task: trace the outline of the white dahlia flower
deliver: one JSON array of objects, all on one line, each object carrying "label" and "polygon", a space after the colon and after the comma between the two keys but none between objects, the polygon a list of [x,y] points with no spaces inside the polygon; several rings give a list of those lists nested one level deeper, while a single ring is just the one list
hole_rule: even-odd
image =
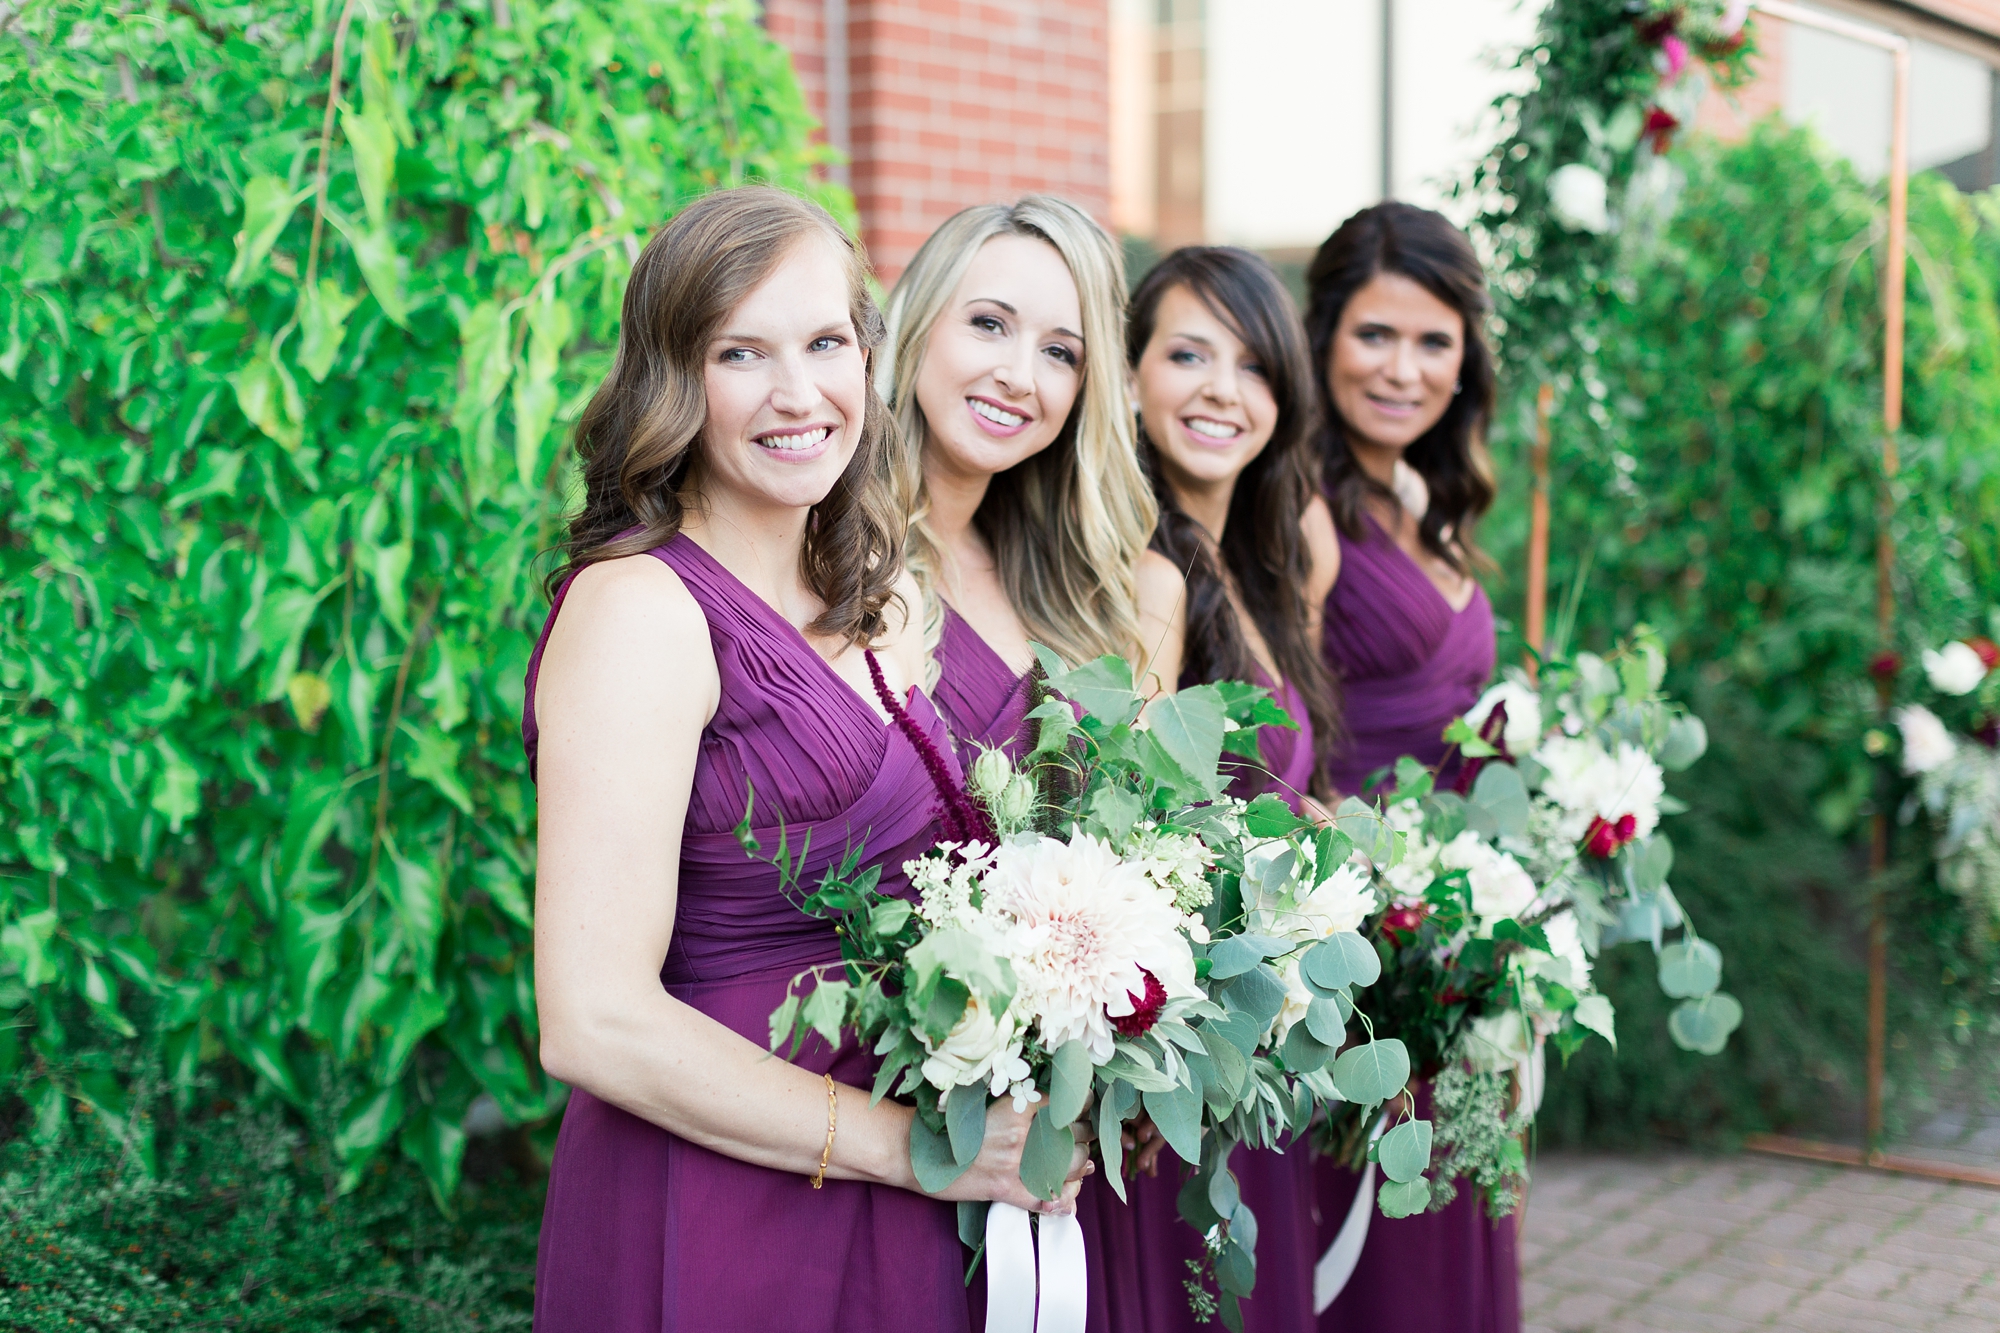
[{"label": "white dahlia flower", "polygon": [[1542,743],[1532,756],[1546,771],[1540,790],[1569,814],[1564,830],[1567,837],[1581,837],[1595,817],[1614,823],[1629,813],[1635,819],[1635,837],[1644,838],[1658,826],[1660,800],[1664,797],[1663,773],[1651,756],[1628,742],[1620,741],[1615,752],[1607,753],[1594,737],[1555,736]]},{"label": "white dahlia flower", "polygon": [[986,918],[1000,929],[993,945],[1012,963],[1018,985],[1014,1007],[1038,1024],[1042,1040],[1052,1050],[1071,1040],[1082,1040],[1095,1063],[1103,1063],[1114,1051],[1111,1018],[1130,1015],[1147,990],[1143,972],[1157,977],[1169,997],[1200,995],[1182,913],[1139,864],[1121,859],[1106,842],[1078,830],[1067,843],[1048,837],[1018,839],[999,848],[981,884]]}]

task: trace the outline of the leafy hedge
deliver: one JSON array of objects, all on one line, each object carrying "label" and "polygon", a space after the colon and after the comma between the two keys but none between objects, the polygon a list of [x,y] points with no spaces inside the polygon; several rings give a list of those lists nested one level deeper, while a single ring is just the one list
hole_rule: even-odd
[{"label": "leafy hedge", "polygon": [[[1880,471],[1880,195],[1808,133],[1767,120],[1737,145],[1697,139],[1672,158],[1684,178],[1672,217],[1655,235],[1629,235],[1588,312],[1592,355],[1568,360],[1554,425],[1553,631],[1588,646],[1647,622],[1669,639],[1674,683],[1708,719],[1715,747],[1674,789],[1695,808],[1678,829],[1674,886],[1729,952],[1731,985],[1748,1010],[1741,1035],[1707,1073],[1640,1039],[1585,1057],[1554,1085],[1546,1126],[1554,1135],[1628,1140],[1656,1132],[1695,1136],[1792,1125],[1846,1133],[1860,1096],[1865,966],[1860,942],[1870,891],[1862,835],[1878,800],[1896,810],[1901,788],[1869,749],[1878,720],[1868,666],[1880,647],[1874,614],[1876,509]],[[1934,176],[1913,181],[1906,425],[1897,495],[1899,647],[1912,664],[1919,648],[1981,628],[2000,597],[2000,311],[1993,280],[2000,243],[1976,205]],[[2000,1020],[2000,947],[1954,898],[1930,884],[1921,827],[1898,832],[1890,1061],[1891,1120],[1907,1121],[1968,1075],[1991,1097]],[[1495,436],[1509,493],[1486,536],[1500,563],[1504,605],[1518,605],[1533,384],[1512,383],[1517,405]],[[1605,988],[1643,1024],[1652,980],[1610,967]]]},{"label": "leafy hedge", "polygon": [[750,0],[275,0],[252,7],[209,0],[27,0],[0,27],[0,800],[0,1076],[18,1069],[36,1135],[57,1136],[80,1104],[153,1163],[152,1128],[114,1069],[74,1070],[63,1052],[135,1028],[134,994],[161,1016],[166,1078],[184,1105],[212,1061],[303,1111],[341,1077],[333,1134],[344,1184],[393,1142],[446,1201],[457,1183],[467,1108],[483,1092],[514,1122],[547,1116],[561,1094],[536,1063],[529,946],[532,797],[516,737],[525,660],[542,612],[534,559],[555,541],[567,476],[561,427],[606,368],[627,266],[650,231],[700,190],[759,177],[805,189],[819,154],[786,57],[759,29]]}]

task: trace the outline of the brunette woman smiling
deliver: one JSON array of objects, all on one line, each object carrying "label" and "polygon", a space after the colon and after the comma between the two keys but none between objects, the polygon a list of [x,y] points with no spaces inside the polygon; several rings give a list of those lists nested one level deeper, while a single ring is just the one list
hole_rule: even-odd
[{"label": "brunette woman smiling", "polygon": [[893,893],[904,862],[935,842],[935,794],[917,751],[944,734],[921,690],[922,646],[905,613],[917,590],[898,581],[903,522],[889,495],[887,413],[868,385],[868,359],[883,335],[857,247],[818,206],[772,189],[723,191],[688,206],[643,251],[629,279],[615,365],[578,426],[587,498],[571,529],[568,568],[529,668],[522,730],[539,786],[535,970],[543,1065],[573,1089],[554,1156],[537,1268],[535,1326],[544,1333],[864,1332],[886,1328],[958,1332],[967,1320],[953,1198],[1007,1200],[1027,1209],[1068,1210],[1077,1185],[1051,1205],[1030,1197],[1017,1176],[1028,1117],[995,1102],[979,1159],[940,1199],[919,1193],[909,1157],[910,1108],[869,1098],[876,1061],[865,1049],[811,1042],[789,1063],[764,1049],[769,1017],[799,970],[841,958],[832,927],[795,909],[768,867],[747,859],[730,830],[753,807],[760,837],[774,846],[782,819],[796,848],[810,835],[809,878],[862,842]]},{"label": "brunette woman smiling", "polygon": [[[1483,272],[1464,235],[1436,213],[1391,201],[1355,214],[1323,244],[1309,271],[1306,323],[1321,391],[1327,492],[1339,535],[1339,570],[1325,613],[1324,653],[1342,682],[1348,739],[1333,754],[1332,782],[1347,793],[1363,789],[1373,772],[1408,754],[1431,766],[1447,758],[1443,729],[1474,703],[1495,669],[1492,608],[1472,573],[1478,555],[1472,529],[1495,493],[1482,439],[1492,396],[1492,366],[1480,328],[1488,308]],[[1516,1333],[1520,1319],[1515,1221],[1487,1219],[1473,1190],[1465,1189],[1442,1211],[1393,1220],[1376,1216],[1361,1175],[1324,1159],[1318,1164],[1321,1259],[1315,1287],[1323,1331],[1390,1327],[1412,1333]],[[1418,1079],[1419,1115],[1427,1110],[1428,1085]]]}]

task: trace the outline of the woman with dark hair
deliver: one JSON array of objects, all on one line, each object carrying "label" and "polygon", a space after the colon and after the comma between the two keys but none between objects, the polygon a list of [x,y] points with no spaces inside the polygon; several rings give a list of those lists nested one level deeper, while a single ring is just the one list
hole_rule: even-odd
[{"label": "woman with dark hair", "polygon": [[807,878],[862,843],[893,887],[902,864],[934,843],[936,797],[920,752],[949,740],[922,691],[923,645],[906,612],[918,595],[899,567],[904,532],[889,473],[892,424],[867,375],[883,333],[858,248],[819,206],[770,188],[714,193],[684,209],[642,252],[629,278],[615,364],[578,425],[586,501],[571,527],[567,567],[528,671],[522,732],[539,792],[535,967],[542,1064],[572,1089],[553,1160],[537,1265],[535,1327],[543,1333],[667,1333],[672,1330],[964,1330],[967,1319],[953,1199],[1006,1201],[1047,1212],[1069,1211],[1087,1161],[1073,1158],[1071,1186],[1051,1204],[1030,1197],[1017,1175],[1029,1117],[995,1102],[979,1159],[940,1197],[919,1193],[910,1159],[911,1108],[869,1099],[876,1061],[864,1048],[813,1041],[788,1062],[765,1049],[768,1019],[798,971],[841,958],[833,928],[796,910],[769,867],[747,858],[731,830],[753,808],[762,842],[805,846]]},{"label": "woman with dark hair", "polygon": [[1339,568],[1325,617],[1325,654],[1345,693],[1346,740],[1332,756],[1330,776],[1340,792],[1360,792],[1370,775],[1407,753],[1429,764],[1445,758],[1442,728],[1474,703],[1493,673],[1495,655],[1492,607],[1472,573],[1482,558],[1472,532],[1495,492],[1483,438],[1493,396],[1492,361],[1480,328],[1489,308],[1482,269],[1466,237],[1436,212],[1390,201],[1356,213],[1323,244],[1309,269],[1306,323],[1324,418],[1321,430],[1327,494],[1339,536]]},{"label": "woman with dark hair", "polygon": [[[1179,687],[1220,680],[1252,680],[1271,689],[1296,726],[1266,725],[1257,736],[1262,764],[1240,766],[1230,792],[1245,799],[1272,790],[1298,810],[1325,793],[1321,760],[1338,724],[1335,692],[1318,650],[1318,609],[1331,581],[1336,538],[1325,503],[1319,495],[1311,362],[1295,308],[1278,277],[1261,258],[1234,248],[1188,247],[1169,254],[1138,286],[1128,322],[1127,352],[1140,419],[1140,445],[1161,513],[1151,546],[1186,574],[1187,607]],[[1144,1121],[1137,1126],[1139,1171],[1127,1185],[1129,1206],[1122,1206],[1105,1179],[1091,1180],[1080,1209],[1091,1270],[1090,1333],[1151,1333],[1198,1328],[1188,1297],[1189,1264],[1203,1259],[1203,1241],[1179,1216],[1180,1164]],[[1242,1306],[1243,1326],[1254,1333],[1293,1333],[1313,1327],[1313,1178],[1307,1145],[1302,1139],[1286,1150],[1238,1148],[1229,1165],[1258,1224],[1256,1285]]]},{"label": "woman with dark hair", "polygon": [[[1489,308],[1482,270],[1467,238],[1438,213],[1388,201],[1353,215],[1323,244],[1309,270],[1306,323],[1320,395],[1327,493],[1338,532],[1339,570],[1325,610],[1324,650],[1344,692],[1347,740],[1332,758],[1331,781],[1341,792],[1361,791],[1373,773],[1406,753],[1429,765],[1448,759],[1442,729],[1474,703],[1493,672],[1496,652],[1492,608],[1472,572],[1481,559],[1472,530],[1495,494],[1482,439],[1493,397],[1493,370],[1481,327]],[[1516,1333],[1520,1320],[1516,1219],[1490,1220],[1470,1188],[1442,1210],[1393,1221],[1377,1216],[1362,1175],[1323,1159],[1317,1167],[1322,1256],[1315,1284],[1322,1332],[1379,1327],[1418,1333]],[[1428,1113],[1428,1070],[1418,1070],[1419,1115]]]}]

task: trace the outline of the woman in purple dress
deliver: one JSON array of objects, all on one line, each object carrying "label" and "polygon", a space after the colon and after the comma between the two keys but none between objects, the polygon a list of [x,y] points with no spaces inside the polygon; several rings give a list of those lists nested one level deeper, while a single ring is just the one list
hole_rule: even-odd
[{"label": "woman in purple dress", "polygon": [[1087,214],[1063,200],[1031,195],[1014,204],[972,207],[947,220],[917,251],[888,301],[889,345],[876,379],[901,428],[902,450],[896,469],[903,511],[911,516],[906,560],[920,587],[936,669],[933,693],[967,760],[982,745],[1006,747],[1018,741],[1034,642],[1073,664],[1115,653],[1170,691],[1179,661],[1159,656],[1163,640],[1177,650],[1180,577],[1170,561],[1147,551],[1156,509],[1137,457],[1122,360],[1124,280],[1117,246]]},{"label": "woman in purple dress", "polygon": [[[1433,766],[1448,757],[1441,731],[1474,703],[1495,668],[1492,607],[1472,573],[1479,556],[1472,529],[1493,498],[1494,484],[1482,441],[1493,393],[1493,368],[1480,328],[1489,308],[1482,270],[1465,236],[1435,212],[1391,201],[1357,213],[1324,242],[1309,270],[1306,322],[1323,409],[1326,488],[1338,534],[1338,574],[1326,604],[1324,651],[1344,690],[1345,741],[1333,753],[1330,778],[1340,792],[1364,791],[1374,773],[1406,753]],[[1520,1322],[1515,1220],[1489,1220],[1474,1190],[1462,1189],[1443,1211],[1388,1221],[1363,1201],[1355,1220],[1368,1228],[1357,1262],[1336,1239],[1349,1215],[1362,1176],[1324,1160],[1318,1164],[1321,1262],[1322,1333],[1380,1327],[1419,1333],[1514,1333]]]},{"label": "woman in purple dress", "polygon": [[888,487],[890,424],[868,384],[868,356],[882,336],[858,249],[815,204],[756,187],[715,194],[686,208],[643,252],[630,275],[616,365],[578,426],[587,500],[570,531],[567,568],[529,672],[523,731],[540,789],[535,971],[543,1064],[573,1089],[552,1166],[537,1272],[535,1326],[546,1333],[665,1333],[669,1330],[961,1330],[967,1325],[953,1199],[994,1199],[1051,1211],[1072,1208],[1077,1186],[1041,1205],[1018,1182],[1027,1118],[996,1102],[979,1160],[939,1199],[918,1193],[909,1158],[910,1108],[868,1100],[874,1062],[864,1049],[813,1044],[788,1063],[764,1049],[769,1017],[796,972],[841,956],[833,930],[788,903],[771,868],[748,859],[730,832],[750,807],[764,843],[812,830],[808,876],[862,840],[892,886],[902,861],[932,842],[934,796],[913,743],[943,736],[921,691],[922,647],[901,609],[916,589],[897,586],[902,529]]},{"label": "woman in purple dress", "polygon": [[[1339,728],[1335,690],[1318,649],[1319,611],[1332,576],[1336,537],[1318,486],[1311,363],[1299,315],[1276,273],[1258,256],[1235,248],[1189,247],[1172,252],[1150,272],[1133,296],[1127,346],[1141,421],[1141,444],[1162,513],[1152,545],[1186,573],[1188,613],[1180,687],[1221,680],[1251,680],[1269,686],[1298,727],[1265,726],[1257,737],[1263,765],[1241,765],[1230,792],[1245,799],[1269,790],[1304,812],[1326,795],[1322,761]],[[1105,1333],[1194,1333],[1199,1327],[1188,1301],[1189,1261],[1201,1258],[1202,1240],[1178,1215],[1182,1163],[1167,1149],[1126,1184],[1131,1206],[1120,1210],[1103,1178],[1087,1181],[1082,1213],[1098,1239]],[[1258,1224],[1256,1289],[1242,1305],[1243,1327],[1251,1333],[1303,1333],[1313,1327],[1314,1185],[1308,1143],[1301,1138],[1283,1151],[1239,1147],[1229,1165]]]}]

